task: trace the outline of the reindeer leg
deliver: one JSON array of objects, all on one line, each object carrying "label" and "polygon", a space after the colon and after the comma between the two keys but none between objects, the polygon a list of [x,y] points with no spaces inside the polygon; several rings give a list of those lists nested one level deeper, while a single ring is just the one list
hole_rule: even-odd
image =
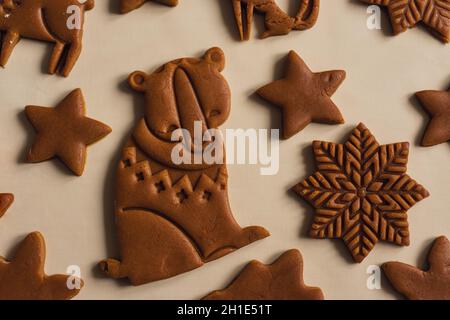
[{"label": "reindeer leg", "polygon": [[249,40],[251,34],[252,26],[254,11],[254,5],[252,2],[248,2],[247,7],[246,27],[245,36],[245,40]]},{"label": "reindeer leg", "polygon": [[[320,4],[320,0],[302,0],[300,8],[295,18],[295,22],[293,28],[295,30],[304,30],[309,29],[313,27],[317,21],[319,14]],[[385,0],[381,0],[379,1],[383,1]],[[391,1],[387,0],[386,1]]]},{"label": "reindeer leg", "polygon": [[6,65],[13,50],[15,46],[16,46],[20,39],[20,35],[15,32],[7,31],[3,38],[0,55],[0,64],[3,68]]},{"label": "reindeer leg", "polygon": [[65,77],[69,75],[73,68],[81,53],[82,45],[83,44],[77,40],[70,44],[70,45],[65,62],[62,68],[61,75]]},{"label": "reindeer leg", "polygon": [[236,21],[237,25],[240,35],[241,40],[244,40],[244,35],[243,20],[242,9],[241,0],[232,0],[233,2],[233,8]]},{"label": "reindeer leg", "polygon": [[64,51],[64,43],[57,41],[53,49],[52,55],[50,61],[49,68],[48,70],[49,74],[55,74],[57,70],[58,65],[61,59],[62,55]]}]

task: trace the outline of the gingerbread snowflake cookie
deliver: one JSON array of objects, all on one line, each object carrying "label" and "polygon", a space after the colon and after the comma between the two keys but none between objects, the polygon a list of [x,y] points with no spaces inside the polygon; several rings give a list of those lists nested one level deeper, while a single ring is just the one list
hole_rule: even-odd
[{"label": "gingerbread snowflake cookie", "polygon": [[385,6],[388,10],[394,34],[396,35],[405,31],[409,28],[415,27],[418,23],[422,22],[440,39],[446,43],[450,41],[450,0],[359,0],[369,4]]},{"label": "gingerbread snowflake cookie", "polygon": [[373,135],[363,124],[359,124],[353,131],[345,144],[340,144],[318,141],[313,142],[313,149],[318,171],[295,186],[293,190],[316,209],[310,235],[315,238],[337,238],[342,239],[356,262],[362,262],[379,241],[386,241],[402,246],[408,246],[410,241],[407,211],[417,203],[430,195],[428,191],[406,174],[409,151],[409,143],[398,143],[380,146]]},{"label": "gingerbread snowflake cookie", "polygon": [[[122,157],[118,165],[116,181],[115,212],[120,259],[108,259],[100,262],[100,269],[111,278],[129,278],[132,284],[136,285],[167,278],[198,268],[205,263],[219,258],[253,242],[267,237],[269,233],[263,228],[258,226],[242,228],[233,217],[228,200],[228,174],[224,159],[210,164],[205,161],[175,164],[171,155],[179,142],[171,139],[175,131],[182,128],[193,146],[200,145],[195,140],[197,129],[204,136],[209,129],[217,128],[227,120],[231,109],[230,88],[221,73],[225,65],[225,56],[221,49],[213,48],[208,50],[202,58],[184,58],[167,63],[151,74],[139,71],[132,73],[129,78],[129,84],[136,91],[146,95],[145,117],[139,120],[122,152]],[[183,150],[192,160],[194,149]]]}]

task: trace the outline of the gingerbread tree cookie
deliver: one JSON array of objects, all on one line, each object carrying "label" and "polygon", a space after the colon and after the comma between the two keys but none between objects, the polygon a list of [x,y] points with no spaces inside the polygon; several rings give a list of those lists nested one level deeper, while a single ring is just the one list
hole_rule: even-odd
[{"label": "gingerbread tree cookie", "polygon": [[[216,128],[226,121],[230,112],[230,88],[221,73],[225,64],[224,54],[220,48],[211,48],[201,59],[186,58],[169,62],[151,74],[139,71],[132,73],[129,78],[129,84],[134,90],[146,94],[145,117],[138,122],[122,152],[122,158],[117,171],[115,211],[117,232],[121,260],[107,259],[100,263],[101,270],[107,275],[114,278],[129,278],[132,284],[137,285],[171,277],[191,270],[269,235],[263,227],[242,228],[234,219],[229,205],[227,187],[228,174],[224,159],[219,163],[187,163],[175,164],[171,154],[180,141],[172,141],[172,135],[180,127],[190,134],[190,139],[196,136],[195,123],[199,124],[202,137],[210,129]],[[191,144],[198,146],[194,138]]]},{"label": "gingerbread tree cookie", "polygon": [[315,214],[310,233],[313,238],[338,238],[344,241],[355,262],[362,262],[378,242],[383,240],[402,246],[408,246],[410,241],[407,211],[417,203],[430,195],[427,190],[406,174],[409,151],[409,143],[398,143],[386,145],[379,145],[375,138],[363,124],[359,124],[353,131],[345,144],[340,144],[318,141],[313,142],[313,150],[318,170],[312,175],[292,188],[296,193],[315,208]]},{"label": "gingerbread tree cookie", "polygon": [[68,275],[56,275],[48,276],[44,273],[45,255],[46,257],[44,237],[38,232],[35,232],[28,235],[20,244],[12,260],[8,261],[0,257],[0,300],[61,300],[70,299],[77,295],[83,285],[82,280],[77,278],[70,279]]},{"label": "gingerbread tree cookie", "polygon": [[92,9],[95,3],[94,0],[78,1],[80,0],[0,0],[0,32],[3,36],[2,39],[0,55],[0,65],[5,66],[13,50],[21,38],[27,38],[54,43],[54,46],[49,65],[48,72],[51,74],[57,73],[59,65],[61,75],[68,77],[81,53],[82,47],[83,26],[84,20],[84,12]]},{"label": "gingerbread tree cookie", "polygon": [[414,300],[450,300],[450,242],[444,235],[435,240],[428,257],[429,268],[426,272],[404,263],[396,262],[390,262],[383,264],[382,268],[385,274],[395,289],[409,299]]}]

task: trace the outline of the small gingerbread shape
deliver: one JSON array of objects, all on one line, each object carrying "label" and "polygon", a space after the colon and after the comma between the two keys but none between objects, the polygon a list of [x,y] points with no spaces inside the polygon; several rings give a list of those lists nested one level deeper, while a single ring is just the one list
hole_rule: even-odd
[{"label": "small gingerbread shape", "polygon": [[389,262],[382,265],[383,270],[388,279],[396,290],[410,300],[450,300],[450,241],[444,236],[436,238],[428,256],[428,262],[429,266],[428,270],[424,271],[412,266],[398,262]]},{"label": "small gingerbread shape", "polygon": [[43,236],[38,232],[33,232],[26,237],[20,244],[15,253],[14,257],[10,262],[0,256],[0,300],[65,300],[70,299],[77,295],[83,286],[83,281],[79,278],[69,279],[69,275],[55,275],[49,276],[45,274],[44,269],[46,254],[45,242]]}]

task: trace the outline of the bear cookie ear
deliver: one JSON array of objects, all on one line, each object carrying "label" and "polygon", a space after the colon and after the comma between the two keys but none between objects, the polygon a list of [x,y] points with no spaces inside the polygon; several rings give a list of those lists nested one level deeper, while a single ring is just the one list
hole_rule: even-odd
[{"label": "bear cookie ear", "polygon": [[138,92],[144,92],[145,90],[145,83],[148,76],[145,72],[140,71],[136,71],[129,75],[128,82],[132,89]]},{"label": "bear cookie ear", "polygon": [[219,72],[222,72],[225,67],[225,54],[220,48],[214,47],[205,52],[204,59],[209,62],[216,66]]},{"label": "bear cookie ear", "polygon": [[84,9],[87,11],[92,10],[95,6],[95,0],[86,0],[83,2],[84,1],[80,1],[80,3],[84,4]]}]

